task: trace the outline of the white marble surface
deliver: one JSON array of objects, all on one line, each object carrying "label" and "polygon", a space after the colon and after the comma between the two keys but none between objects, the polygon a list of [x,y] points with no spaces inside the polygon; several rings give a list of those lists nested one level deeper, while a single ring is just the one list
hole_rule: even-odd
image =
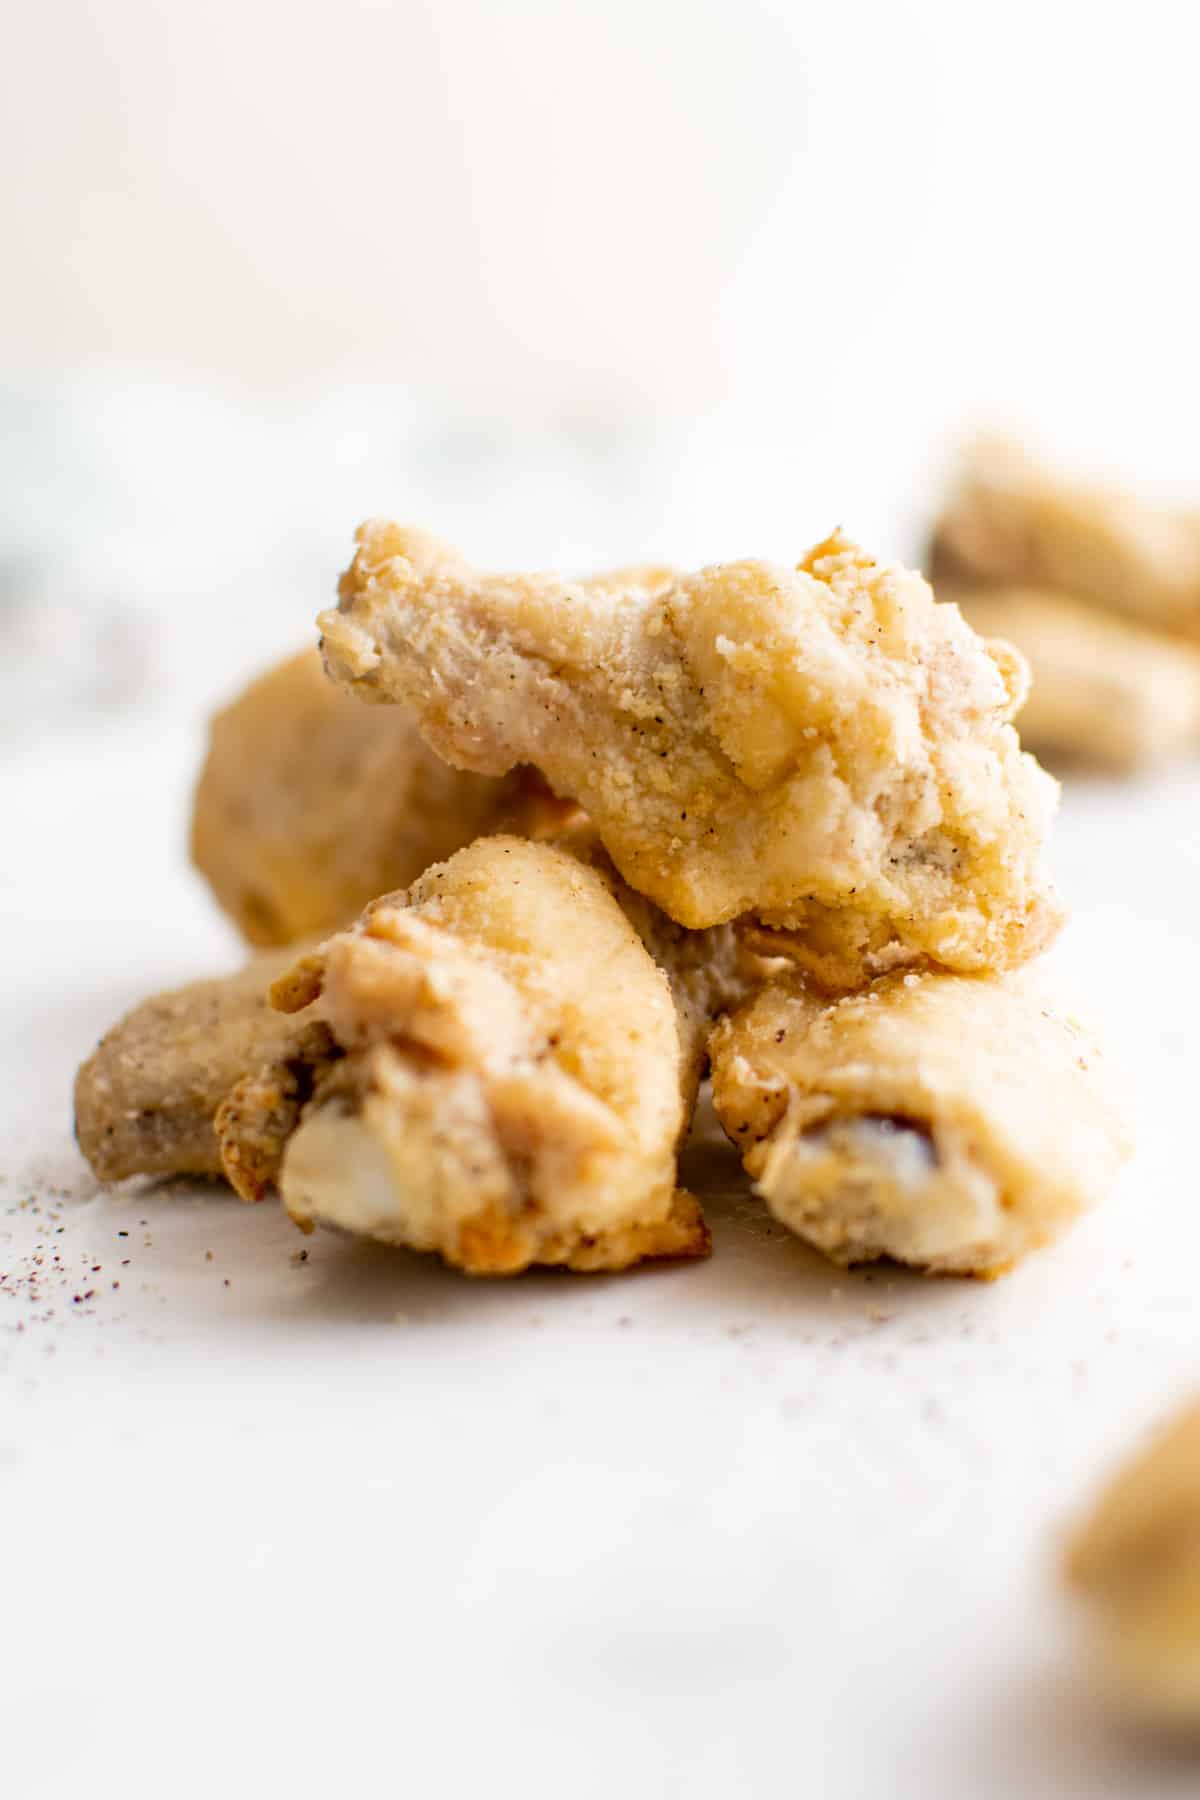
[{"label": "white marble surface", "polygon": [[230,962],[235,946],[185,865],[181,834],[199,730],[150,712],[8,745],[0,773],[4,1023],[0,1098],[0,1393],[0,1748],[5,1796],[335,1794],[708,1797],[810,1795],[819,1800],[1195,1795],[1200,1764],[1158,1755],[1112,1730],[1079,1683],[1052,1573],[1062,1522],[1127,1440],[1199,1377],[1195,1123],[1200,773],[1068,793],[1057,858],[1077,916],[1057,956],[1066,980],[1103,1020],[1135,1086],[1142,1148],[1118,1196],[1056,1249],[990,1287],[832,1270],[766,1224],[723,1157],[708,1162],[717,1253],[707,1266],[600,1280],[546,1275],[476,1285],[420,1260],[318,1237],[306,1245],[270,1205],[251,1210],[205,1185],[98,1193],[70,1141],[69,1081],[99,1031],[147,990]]}]

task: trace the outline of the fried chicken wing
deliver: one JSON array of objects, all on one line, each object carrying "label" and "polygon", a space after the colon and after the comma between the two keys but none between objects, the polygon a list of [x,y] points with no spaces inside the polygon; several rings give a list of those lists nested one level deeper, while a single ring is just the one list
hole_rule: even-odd
[{"label": "fried chicken wing", "polygon": [[838,535],[816,548],[796,570],[739,562],[655,586],[634,582],[591,587],[549,575],[486,577],[426,535],[377,522],[364,527],[336,609],[321,616],[326,667],[353,694],[408,706],[433,747],[456,766],[495,776],[523,761],[540,768],[556,792],[583,805],[624,879],[682,924],[698,929],[747,914],[829,985],[851,986],[888,967],[927,962],[968,970],[1016,965],[1046,946],[1061,918],[1041,860],[1057,787],[1023,752],[1008,721],[1023,699],[1027,673],[1017,652],[978,640],[953,606],[938,605],[921,577],[877,564]]},{"label": "fried chicken wing", "polygon": [[[626,888],[585,838],[565,847],[500,836],[478,841],[424,874],[408,891],[373,902],[355,927],[338,935],[275,984],[277,1004],[307,1009],[326,1023],[339,1055],[319,1068],[298,1128],[280,1144],[278,1183],[288,1213],[305,1228],[320,1223],[440,1255],[473,1274],[508,1274],[535,1263],[615,1270],[647,1257],[704,1255],[709,1240],[697,1202],[676,1190],[676,1154],[692,1112],[712,1013],[745,991],[742,953],[729,929],[688,934]],[[229,1174],[237,1180],[240,1135],[270,1124],[277,1082],[269,1068],[244,1082],[228,1103],[241,1122],[226,1138]]]},{"label": "fried chicken wing", "polygon": [[270,1062],[281,1069],[308,1067],[327,1033],[303,1014],[287,1018],[271,1007],[267,989],[295,961],[295,951],[262,955],[234,975],[195,983],[148,1000],[110,1030],[78,1072],[75,1087],[75,1127],[80,1148],[99,1179],[110,1182],[136,1175],[218,1175],[223,1172],[222,1155],[213,1124],[218,1107],[247,1070]]},{"label": "fried chicken wing", "polygon": [[1075,1533],[1068,1549],[1065,1572],[1072,1591],[1084,1602],[1092,1629],[1091,1652],[1099,1677],[1118,1705],[1141,1720],[1195,1734],[1200,1731],[1200,1402],[1188,1406],[1118,1473]]},{"label": "fried chicken wing", "polygon": [[1031,690],[1017,720],[1023,743],[1052,762],[1068,762],[1121,773],[1155,765],[1200,747],[1200,649],[1101,611],[1084,601],[1045,590],[1021,588],[949,588],[939,583],[939,595],[957,602],[968,621],[984,637],[1004,637],[1019,647],[1031,666]]},{"label": "fried chicken wing", "polygon": [[956,488],[935,530],[932,576],[939,591],[943,580],[1050,589],[1073,595],[1167,632],[1200,639],[1200,513],[1156,507],[1120,490],[1065,481],[1007,442],[989,439],[978,442],[968,454]]},{"label": "fried chicken wing", "polygon": [[769,984],[712,1034],[712,1084],[715,1109],[773,1215],[839,1263],[853,1263],[885,1256],[938,1272],[993,1274],[1058,1233],[1107,1190],[1128,1147],[1096,1049],[1073,1021],[1054,1011],[1023,977],[970,977],[929,971],[883,977],[865,992],[833,1001],[814,992],[796,974]]},{"label": "fried chicken wing", "polygon": [[283,945],[347,925],[370,898],[405,884],[477,835],[505,828],[534,836],[561,823],[561,811],[532,771],[518,769],[501,782],[450,768],[429,749],[405,710],[372,711],[353,705],[325,675],[314,647],[269,670],[213,719],[208,754],[195,792],[191,832],[192,860],[249,942],[265,946]]}]

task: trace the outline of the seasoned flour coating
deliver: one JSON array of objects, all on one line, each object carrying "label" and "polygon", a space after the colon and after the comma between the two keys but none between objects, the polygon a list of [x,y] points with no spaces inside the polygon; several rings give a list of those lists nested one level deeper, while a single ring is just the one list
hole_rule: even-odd
[{"label": "seasoned flour coating", "polygon": [[148,1000],[110,1030],[78,1072],[75,1087],[76,1134],[82,1152],[100,1180],[113,1181],[136,1175],[212,1175],[222,1173],[222,1158],[213,1120],[220,1104],[247,1070],[269,1062],[282,1068],[311,1058],[326,1034],[305,1016],[283,1018],[268,1002],[269,985],[294,961],[294,951],[259,956],[237,974],[198,982]]},{"label": "seasoned flour coating", "polygon": [[1116,1703],[1141,1721],[1200,1734],[1200,1400],[1194,1401],[1116,1476],[1077,1531],[1068,1548],[1065,1573],[1071,1589],[1084,1602],[1092,1629],[1091,1650],[1098,1675]]},{"label": "seasoned flour coating", "polygon": [[697,928],[749,914],[828,985],[850,986],[887,967],[928,962],[968,970],[1016,965],[1046,946],[1061,918],[1041,861],[1057,787],[1023,752],[1008,721],[1024,696],[1027,671],[1015,651],[979,641],[953,606],[938,605],[921,577],[877,564],[839,536],[817,547],[796,570],[743,561],[665,583],[590,586],[549,575],[486,577],[426,535],[377,522],[360,530],[358,552],[342,583],[339,608],[321,616],[326,666],[354,694],[408,706],[435,750],[460,767],[497,776],[522,761],[540,768],[556,792],[581,803],[625,879],[682,924]]},{"label": "seasoned flour coating", "polygon": [[1100,1067],[1099,1053],[1074,1022],[1054,1011],[1023,977],[975,977],[929,972],[886,976],[860,994],[833,1001],[813,992],[795,974],[769,984],[712,1034],[712,1081],[714,1108],[772,1214],[835,1260],[848,1264],[886,1256],[932,1271],[991,1274],[1054,1237],[1107,1190],[1128,1147]]},{"label": "seasoned flour coating", "polygon": [[967,455],[960,477],[936,529],[932,557],[934,582],[940,593],[943,581],[1055,589],[1166,631],[1200,639],[1200,513],[1153,506],[1119,490],[1064,481],[1008,442],[985,440]]},{"label": "seasoned flour coating", "polygon": [[[688,934],[627,891],[585,839],[565,848],[502,836],[478,841],[423,875],[408,891],[375,901],[355,928],[336,936],[275,985],[276,1004],[309,1009],[327,1024],[339,1056],[316,1072],[314,1094],[283,1150],[278,1183],[289,1214],[305,1227],[320,1222],[441,1256],[471,1273],[503,1275],[537,1262],[586,1269],[619,1269],[646,1257],[703,1255],[709,1239],[696,1201],[676,1190],[676,1153],[693,1111],[709,1024],[716,1009],[745,992],[741,954],[730,930]],[[242,1129],[259,1146],[252,1082],[236,1098]],[[277,1086],[269,1069],[258,1075],[269,1139]],[[236,1129],[227,1149],[241,1155]]]},{"label": "seasoned flour coating", "polygon": [[261,676],[212,721],[210,748],[195,794],[191,838],[192,858],[248,941],[265,946],[283,945],[349,924],[369,899],[406,883],[477,835],[506,828],[531,836],[558,824],[561,810],[532,771],[515,771],[502,782],[452,769],[430,750],[404,709],[371,710],[356,706],[326,677],[314,646]]}]

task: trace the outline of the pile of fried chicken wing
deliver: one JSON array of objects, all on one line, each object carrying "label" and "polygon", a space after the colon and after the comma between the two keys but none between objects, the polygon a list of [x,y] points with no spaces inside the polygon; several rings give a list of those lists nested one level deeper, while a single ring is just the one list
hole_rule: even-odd
[{"label": "pile of fried chicken wing", "polygon": [[689,574],[647,565],[588,579],[484,573],[428,534],[379,521],[365,525],[317,643],[261,678],[216,717],[193,806],[192,857],[256,954],[240,972],[150,999],[111,1029],[77,1075],[77,1140],[99,1178],[221,1176],[248,1202],[275,1196],[305,1231],[321,1224],[428,1253],[476,1276],[554,1264],[586,1272],[709,1253],[701,1201],[678,1186],[678,1161],[703,1083],[763,1205],[837,1263],[890,1257],[932,1272],[992,1275],[1052,1238],[1106,1191],[1127,1149],[1098,1048],[1031,970],[1064,918],[1044,861],[1058,789],[1017,738],[1029,671],[1019,651],[981,636],[917,574],[878,562],[837,533],[790,567],[741,560]]}]

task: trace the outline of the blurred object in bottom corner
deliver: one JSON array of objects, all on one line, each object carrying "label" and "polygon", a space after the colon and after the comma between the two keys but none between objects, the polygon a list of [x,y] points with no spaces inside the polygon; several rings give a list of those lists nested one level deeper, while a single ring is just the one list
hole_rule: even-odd
[{"label": "blurred object in bottom corner", "polygon": [[1068,1545],[1064,1574],[1071,1591],[1086,1611],[1092,1660],[1099,1679],[1114,1705],[1134,1722],[1186,1735],[1200,1748],[1200,1398],[1195,1398],[1113,1476]]}]

